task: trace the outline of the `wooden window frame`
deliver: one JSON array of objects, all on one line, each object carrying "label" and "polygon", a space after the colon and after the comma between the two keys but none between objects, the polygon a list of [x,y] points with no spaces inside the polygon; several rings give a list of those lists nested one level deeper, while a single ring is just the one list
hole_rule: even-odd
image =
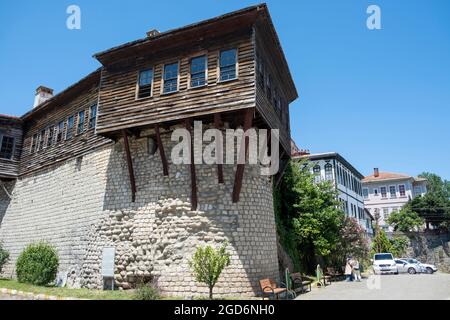
[{"label": "wooden window frame", "polygon": [[[47,133],[46,146],[47,148],[52,146],[54,144],[55,136],[55,127],[54,125],[50,125],[47,129]],[[52,133],[50,136],[51,131]],[[53,132],[52,131],[53,129]]]},{"label": "wooden window frame", "polygon": [[[388,190],[387,186],[380,186],[380,193],[381,199],[386,199],[388,198],[387,194],[388,196]],[[382,188],[383,190],[383,187],[385,191],[384,195],[385,193],[385,196],[383,196]]]},{"label": "wooden window frame", "polygon": [[[177,60],[172,62],[164,63],[162,65],[161,83],[160,94],[161,96],[174,94],[179,92],[180,90],[180,68],[181,64],[180,59]],[[165,67],[168,65],[174,65],[172,64],[177,64],[177,88],[175,91],[165,92],[164,91],[164,86],[166,81],[165,78]]]},{"label": "wooden window frame", "polygon": [[[43,129],[38,133],[39,137],[37,150],[38,152],[43,150],[46,149],[46,145],[47,129]],[[44,133],[44,135],[41,134]],[[42,148],[41,146],[42,143]]]},{"label": "wooden window frame", "polygon": [[[67,124],[65,132],[65,141],[72,139],[74,136],[73,130],[75,127],[75,115],[70,115],[72,116],[67,117]],[[73,127],[69,128],[69,121],[71,118],[73,119],[72,126]],[[70,133],[70,137],[68,137],[69,131]]]},{"label": "wooden window frame", "polygon": [[0,151],[3,145],[3,138],[5,137],[10,138],[13,140],[11,154],[10,158],[6,158],[0,157],[0,160],[13,161],[15,152],[16,144],[16,138],[12,136],[6,134],[0,133]]},{"label": "wooden window frame", "polygon": [[[398,185],[399,197],[402,198],[403,198],[407,197],[406,186],[405,184],[400,184]],[[400,186],[403,186],[404,191],[404,195],[401,194]]]},{"label": "wooden window frame", "polygon": [[[189,56],[188,59],[188,69],[187,84],[187,88],[188,90],[193,89],[193,90],[206,87],[208,86],[209,68],[209,64],[208,53],[209,52],[205,51],[203,52],[199,52],[194,55]],[[205,75],[205,84],[197,86],[192,86],[191,84],[192,76],[191,72],[192,60],[198,58],[205,56],[205,72],[204,70]]]},{"label": "wooden window frame", "polygon": [[[135,95],[135,99],[136,101],[141,100],[150,99],[148,98],[153,98],[154,93],[155,73],[155,68],[156,67],[152,66],[151,67],[138,70],[137,73],[137,77]],[[145,71],[149,71],[150,69],[152,72],[152,79],[150,87],[150,95],[146,97],[139,97],[140,83],[140,77],[141,73]],[[98,113],[98,108],[97,111]]]},{"label": "wooden window frame", "polygon": [[[84,110],[79,110],[81,111],[77,112],[77,116],[76,131],[76,136],[81,135],[85,132],[85,125],[86,111]],[[79,131],[80,121],[81,117],[80,116],[81,112],[83,116],[82,121],[83,119],[82,124],[81,131]]]},{"label": "wooden window frame", "polygon": [[[98,107],[97,103],[93,104],[89,107],[88,127],[88,130],[95,129],[97,125],[97,121]],[[92,118],[92,110],[95,106],[96,113],[95,111],[95,116],[96,117]],[[94,119],[94,124],[95,125],[91,126],[91,120]],[[151,82],[153,83],[153,81]],[[153,86],[153,84],[151,85]]]},{"label": "wooden window frame", "polygon": [[[58,122],[57,128],[57,132],[55,140],[55,144],[58,144],[64,141],[65,139],[65,135],[64,133],[65,129],[66,121],[65,119],[63,120]],[[60,133],[61,134],[61,138],[58,142],[58,137]],[[62,131],[60,125],[62,122]]]},{"label": "wooden window frame", "polygon": [[[240,52],[239,47],[231,46],[233,47],[229,47],[222,49],[220,49],[217,54],[217,83],[225,83],[234,81],[239,80],[239,54]],[[236,69],[236,74],[235,78],[231,79],[221,80],[221,70],[220,61],[221,53],[224,51],[229,51],[231,50],[236,50],[236,65],[235,63]]]}]

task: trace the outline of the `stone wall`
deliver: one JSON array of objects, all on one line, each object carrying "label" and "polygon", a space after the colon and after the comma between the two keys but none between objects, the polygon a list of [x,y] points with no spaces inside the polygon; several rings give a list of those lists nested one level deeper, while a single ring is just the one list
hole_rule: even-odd
[{"label": "stone wall", "polygon": [[[272,194],[271,179],[260,175],[259,166],[246,165],[240,202],[233,205],[231,197],[236,166],[224,165],[225,184],[217,184],[217,169],[215,165],[197,165],[198,211],[191,211],[190,196],[190,166],[169,164],[169,176],[164,178],[159,151],[150,156],[146,137],[138,140],[131,139],[131,148],[137,188],[136,202],[132,204],[126,160],[122,141],[77,159],[18,180],[14,189],[13,198],[7,207],[0,228],[0,239],[11,253],[12,260],[5,269],[5,275],[12,275],[16,258],[25,245],[34,241],[45,240],[57,246],[61,261],[61,270],[70,271],[69,285],[76,287],[101,288],[103,284],[100,276],[102,248],[113,245],[116,249],[116,285],[127,290],[143,279],[156,278],[163,293],[175,296],[190,296],[207,294],[207,288],[197,283],[186,264],[197,246],[205,244],[221,245],[226,239],[229,243],[228,251],[232,254],[231,265],[225,269],[215,289],[216,293],[227,295],[254,295],[259,293],[258,279],[269,277],[278,279],[277,246]],[[172,143],[169,134],[163,134],[163,141],[169,160]]]},{"label": "stone wall", "polygon": [[450,233],[444,233],[432,231],[418,233],[408,234],[410,241],[410,245],[408,249],[408,255],[416,258],[423,263],[428,263],[436,265],[440,271],[450,273]]}]

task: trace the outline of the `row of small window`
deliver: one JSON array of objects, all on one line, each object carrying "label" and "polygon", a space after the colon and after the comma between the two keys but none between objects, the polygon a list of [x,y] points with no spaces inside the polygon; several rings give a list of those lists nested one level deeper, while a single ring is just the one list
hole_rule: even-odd
[{"label": "row of small window", "polygon": [[[73,137],[74,133],[77,135],[82,134],[85,130],[85,120],[86,114],[85,109],[77,113],[79,114],[69,116],[68,118],[60,122],[56,125],[52,125],[40,131],[40,133],[33,135],[30,152],[33,153],[44,149],[65,140],[69,140]],[[92,129],[96,127],[97,105],[93,105],[89,108],[88,129]],[[76,132],[75,129],[75,122],[76,124]]]},{"label": "row of small window", "polygon": [[341,199],[338,200],[342,203],[341,204],[342,208],[345,213],[351,217],[358,218],[359,220],[363,220],[365,217],[364,213],[364,209],[354,204],[350,203],[350,207],[348,201]]},{"label": "row of small window", "polygon": [[265,66],[261,57],[257,57],[257,68],[258,80],[259,84],[264,90],[266,94],[267,98],[272,104],[281,120],[283,116],[282,107],[282,100],[278,90],[273,83],[272,78],[270,73]]},{"label": "row of small window", "polygon": [[[378,191],[378,188],[373,189],[373,195],[376,197],[381,196],[382,199],[388,198],[387,187],[383,186]],[[389,187],[389,197],[392,198],[396,198],[397,196],[397,186],[393,185]],[[398,185],[398,190],[400,198],[401,197],[405,197],[406,195],[406,190],[405,185]],[[369,192],[368,188],[364,188],[363,191],[363,195],[364,199],[368,199],[369,197]]]},{"label": "row of small window", "polygon": [[362,186],[361,181],[360,181],[354,176],[347,171],[342,168],[340,167],[342,166],[337,166],[337,177],[338,183],[345,186],[345,187],[350,189],[356,193],[357,194],[362,196]]},{"label": "row of small window", "polygon": [[[229,50],[221,50],[219,56],[219,64],[220,74],[219,81],[223,82],[225,81],[237,79],[237,49],[231,49]],[[208,63],[206,54],[190,59],[190,77],[189,84],[190,88],[200,87],[207,85],[207,77]],[[166,94],[178,91],[179,89],[179,62],[177,62],[163,65],[163,78],[162,93]],[[151,97],[153,94],[152,90],[154,77],[154,69],[150,68],[139,72],[137,97],[142,98]]]},{"label": "row of small window", "polygon": [[[385,223],[387,219],[388,218],[390,213],[397,212],[401,209],[398,207],[393,207],[391,208],[383,208],[381,213],[383,219]],[[378,208],[374,208],[373,211],[374,218],[375,217],[379,217],[380,213],[380,211]]]},{"label": "row of small window", "polygon": [[0,158],[3,159],[11,160],[13,156],[15,144],[15,140],[14,137],[4,135],[0,134],[0,144],[1,142],[0,149]]}]

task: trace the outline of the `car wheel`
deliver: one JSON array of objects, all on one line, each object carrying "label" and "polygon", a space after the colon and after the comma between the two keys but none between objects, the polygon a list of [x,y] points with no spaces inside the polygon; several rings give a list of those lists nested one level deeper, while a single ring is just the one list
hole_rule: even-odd
[{"label": "car wheel", "polygon": [[413,268],[411,266],[408,270],[408,273],[411,274],[415,274],[416,272],[417,271]]},{"label": "car wheel", "polygon": [[433,274],[433,272],[432,268],[428,267],[426,269],[426,273],[429,274]]}]

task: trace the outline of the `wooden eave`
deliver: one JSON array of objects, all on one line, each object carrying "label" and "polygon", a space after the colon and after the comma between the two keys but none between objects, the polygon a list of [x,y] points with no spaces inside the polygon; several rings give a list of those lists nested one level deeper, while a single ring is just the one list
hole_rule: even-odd
[{"label": "wooden eave", "polygon": [[216,37],[224,34],[231,33],[246,26],[249,27],[253,25],[258,15],[261,10],[267,10],[266,4],[262,4],[243,9],[220,16],[183,27],[167,31],[150,38],[148,37],[127,43],[93,55],[102,65],[107,66],[120,60],[138,56],[142,56],[157,51],[162,50],[175,45],[178,46],[184,43],[191,43],[199,38],[199,34],[201,39],[206,39]]}]

